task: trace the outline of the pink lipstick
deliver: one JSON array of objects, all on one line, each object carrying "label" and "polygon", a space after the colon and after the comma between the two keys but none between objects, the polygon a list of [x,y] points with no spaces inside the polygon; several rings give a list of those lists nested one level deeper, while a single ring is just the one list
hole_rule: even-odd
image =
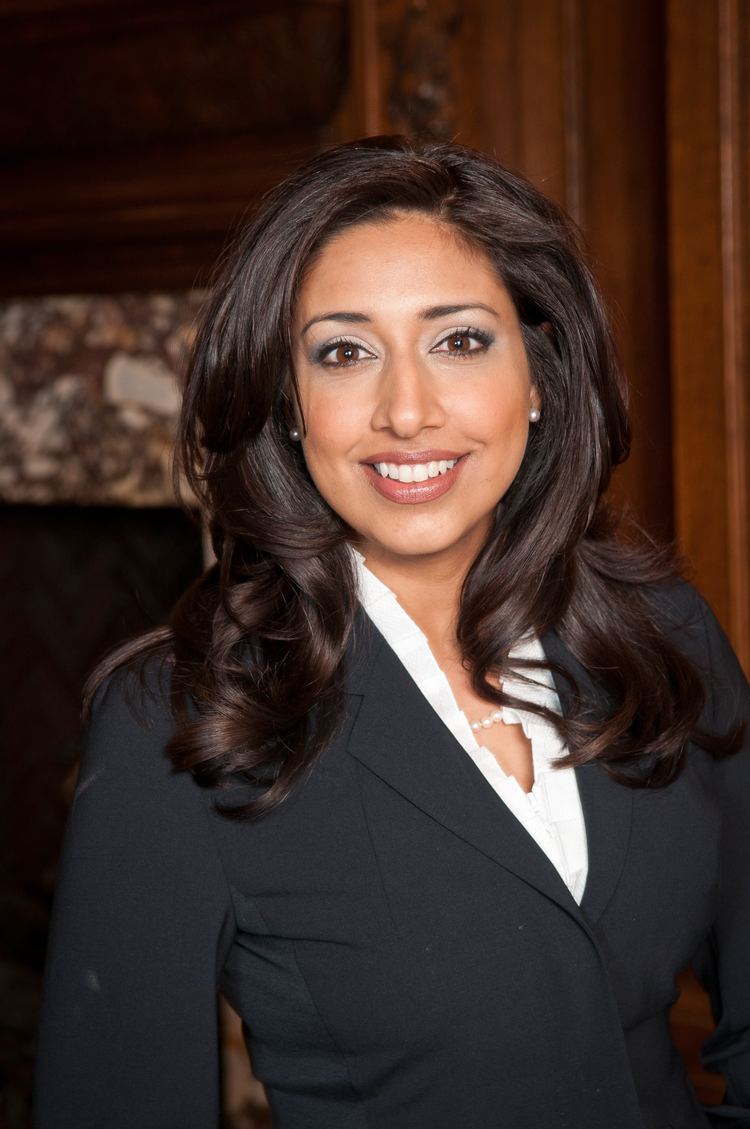
[{"label": "pink lipstick", "polygon": [[385,451],[375,454],[362,463],[364,473],[375,490],[382,496],[396,503],[413,505],[435,500],[449,491],[457,480],[465,461],[465,457],[454,451],[431,449],[419,451]]}]

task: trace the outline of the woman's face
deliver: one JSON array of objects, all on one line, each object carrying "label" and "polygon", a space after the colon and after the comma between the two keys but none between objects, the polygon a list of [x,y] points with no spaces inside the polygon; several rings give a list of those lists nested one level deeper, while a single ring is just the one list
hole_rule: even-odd
[{"label": "woman's face", "polygon": [[440,557],[453,568],[466,569],[483,545],[491,527],[494,511],[519,469],[527,445],[530,408],[541,406],[530,376],[517,315],[508,292],[484,255],[468,247],[449,227],[421,213],[406,213],[396,218],[358,225],[341,233],[326,245],[302,283],[295,319],[294,360],[306,428],[302,441],[308,470],[322,497],[358,535],[357,543],[371,564]]}]

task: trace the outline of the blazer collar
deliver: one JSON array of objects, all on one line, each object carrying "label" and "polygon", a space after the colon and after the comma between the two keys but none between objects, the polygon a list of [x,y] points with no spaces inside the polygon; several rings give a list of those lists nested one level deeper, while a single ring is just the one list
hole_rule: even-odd
[{"label": "blazer collar", "polygon": [[[613,782],[595,763],[576,770],[588,840],[589,870],[582,903],[579,909],[553,865],[501,800],[427,702],[390,647],[364,613],[358,614],[348,655],[348,692],[363,698],[347,740],[349,753],[419,810],[535,888],[586,926],[600,916],[615,889],[624,862],[630,829],[632,790]],[[541,640],[549,659],[573,673],[582,696],[595,702],[597,694],[589,677],[554,634]],[[570,707],[572,689],[566,679],[554,676],[563,711]]]},{"label": "blazer collar", "polygon": [[[633,789],[615,781],[599,763],[591,762],[575,770],[584,818],[588,849],[588,872],[581,908],[588,920],[595,921],[600,917],[614,892],[625,862],[631,829],[633,798]],[[603,694],[584,667],[577,661],[555,632],[550,632],[541,640],[548,660],[573,676],[578,695],[591,706],[592,712],[604,704]],[[574,698],[572,683],[557,670],[552,671],[564,715],[571,710]]]}]

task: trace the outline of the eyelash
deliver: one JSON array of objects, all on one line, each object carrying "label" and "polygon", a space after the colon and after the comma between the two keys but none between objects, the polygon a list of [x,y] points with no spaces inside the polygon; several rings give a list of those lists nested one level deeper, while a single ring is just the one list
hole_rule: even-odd
[{"label": "eyelash", "polygon": [[342,347],[349,347],[360,350],[365,353],[367,352],[364,346],[353,340],[344,337],[340,337],[326,343],[319,348],[314,353],[314,361],[318,364],[322,364],[326,367],[339,369],[348,367],[358,363],[358,360],[354,360],[343,362],[330,361],[325,359],[329,354]]},{"label": "eyelash", "polygon": [[437,347],[455,338],[465,338],[472,339],[479,343],[480,348],[472,349],[467,352],[451,353],[444,351],[445,355],[449,355],[456,360],[462,360],[485,352],[494,343],[494,336],[489,332],[469,326],[452,330],[439,341],[433,351],[437,351]]},{"label": "eyelash", "polygon": [[[433,347],[432,352],[440,352],[456,360],[463,360],[484,352],[490,347],[494,340],[493,335],[483,330],[468,326],[450,331]],[[314,362],[330,368],[340,369],[356,365],[361,358],[341,362],[325,360],[331,353],[342,347],[349,347],[368,353],[365,347],[352,339],[341,337],[326,343],[314,352]],[[451,353],[447,350],[438,350],[439,346],[454,338],[468,338],[478,342],[480,347],[464,352]]]}]

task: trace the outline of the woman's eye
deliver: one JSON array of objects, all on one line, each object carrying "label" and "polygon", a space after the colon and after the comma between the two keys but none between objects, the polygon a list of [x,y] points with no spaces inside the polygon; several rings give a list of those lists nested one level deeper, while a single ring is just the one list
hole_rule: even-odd
[{"label": "woman's eye", "polygon": [[345,367],[356,363],[367,357],[373,356],[362,346],[354,341],[341,341],[331,342],[321,347],[316,356],[317,361],[328,367]]},{"label": "woman's eye", "polygon": [[466,328],[467,329],[453,331],[445,337],[433,348],[431,352],[449,355],[458,358],[484,352],[490,345],[493,339],[490,334],[476,329]]}]

